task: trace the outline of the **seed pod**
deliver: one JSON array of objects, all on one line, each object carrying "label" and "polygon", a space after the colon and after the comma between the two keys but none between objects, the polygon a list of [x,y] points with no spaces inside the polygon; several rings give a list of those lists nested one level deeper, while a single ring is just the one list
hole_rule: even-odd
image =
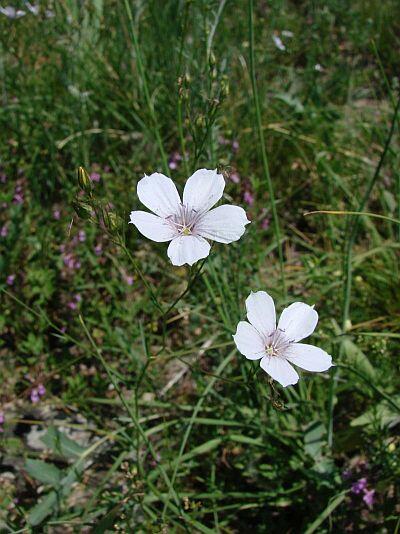
[{"label": "seed pod", "polygon": [[86,220],[90,218],[92,214],[92,209],[90,205],[85,203],[83,203],[77,200],[72,201],[72,205],[77,215],[81,218]]}]

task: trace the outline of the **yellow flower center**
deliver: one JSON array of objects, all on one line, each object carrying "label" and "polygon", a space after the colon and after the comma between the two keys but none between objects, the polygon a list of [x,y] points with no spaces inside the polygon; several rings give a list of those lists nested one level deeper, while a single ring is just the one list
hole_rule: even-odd
[{"label": "yellow flower center", "polygon": [[275,351],[273,346],[267,346],[266,348],[266,352],[268,356],[273,356],[275,355]]},{"label": "yellow flower center", "polygon": [[189,236],[187,235],[191,235],[191,231],[188,227],[184,227],[182,230],[182,235]]}]

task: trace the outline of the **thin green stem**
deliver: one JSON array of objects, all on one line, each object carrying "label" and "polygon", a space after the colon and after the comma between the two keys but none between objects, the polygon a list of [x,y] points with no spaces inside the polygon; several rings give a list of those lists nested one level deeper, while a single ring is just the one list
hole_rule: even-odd
[{"label": "thin green stem", "polygon": [[164,310],[159,302],[155,293],[149,283],[146,279],[139,266],[138,263],[124,243],[120,240],[117,244],[121,247],[131,262],[134,269],[142,281],[149,293],[155,307],[164,315]]},{"label": "thin green stem", "polygon": [[275,237],[277,244],[279,258],[282,289],[284,295],[286,298],[286,286],[284,270],[284,260],[279,219],[276,206],[273,183],[271,179],[263,129],[262,125],[261,110],[256,80],[255,65],[255,53],[254,30],[254,11],[253,0],[249,0],[248,4],[249,8],[249,30],[250,52],[250,73],[253,96],[256,117],[257,129],[261,151],[264,178],[267,184],[270,199],[272,216],[274,228]]}]

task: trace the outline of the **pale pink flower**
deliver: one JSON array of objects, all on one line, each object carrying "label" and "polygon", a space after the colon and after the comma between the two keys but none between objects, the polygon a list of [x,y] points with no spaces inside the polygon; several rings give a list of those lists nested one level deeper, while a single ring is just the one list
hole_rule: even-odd
[{"label": "pale pink flower", "polygon": [[211,209],[222,197],[225,184],[224,177],[215,170],[199,169],[187,181],[184,189],[182,202],[175,184],[171,179],[159,173],[154,173],[149,176],[145,176],[138,182],[137,191],[139,200],[155,214],[142,211],[131,211],[130,220],[145,237],[157,242],[170,242],[168,249],[168,255],[173,265],[180,266],[186,264],[192,265],[197,261],[208,256],[211,247],[207,239],[223,243],[231,243],[238,240],[242,236],[249,221],[243,208],[230,205],[224,205]]},{"label": "pale pink flower", "polygon": [[332,365],[331,356],[321,349],[311,345],[298,342],[312,334],[318,322],[318,315],[313,307],[301,302],[295,302],[283,310],[277,327],[276,323],[276,315],[274,301],[264,290],[250,294],[246,301],[247,315],[248,322],[244,321],[239,322],[236,333],[233,337],[238,350],[249,360],[260,360],[260,367],[284,387],[298,383],[299,376],[291,364],[298,366],[308,371],[319,372],[328,370]]}]

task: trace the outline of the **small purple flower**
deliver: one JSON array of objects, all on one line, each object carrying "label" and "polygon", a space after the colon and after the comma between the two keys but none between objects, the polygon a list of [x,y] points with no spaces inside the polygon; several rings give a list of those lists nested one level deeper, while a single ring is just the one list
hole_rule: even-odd
[{"label": "small purple flower", "polygon": [[182,159],[182,157],[179,152],[175,151],[171,156],[171,157],[168,164],[170,169],[173,170],[177,169]]},{"label": "small purple flower", "polygon": [[82,300],[82,298],[80,294],[75,294],[70,302],[67,303],[67,306],[72,310],[76,310],[78,306],[78,305]]},{"label": "small purple flower", "polygon": [[82,266],[81,265],[80,261],[76,259],[72,253],[67,253],[63,255],[63,260],[64,264],[67,268],[71,270],[78,269]]},{"label": "small purple flower", "polygon": [[239,146],[239,141],[235,140],[232,143],[232,149],[235,153],[238,152],[239,148],[240,144]]},{"label": "small purple flower", "polygon": [[39,384],[37,390],[37,391],[39,395],[40,396],[41,396],[45,395],[46,391],[46,389],[44,385],[43,384]]},{"label": "small purple flower", "polygon": [[375,495],[375,491],[374,489],[368,490],[365,489],[364,492],[363,500],[368,507],[368,508],[372,509],[374,502]]},{"label": "small purple flower", "polygon": [[263,219],[261,223],[261,227],[263,230],[267,230],[269,228],[270,224],[270,222],[268,218],[264,218],[266,219]]},{"label": "small purple flower", "polygon": [[0,173],[0,183],[4,183],[3,184],[7,182],[7,175],[4,173]]},{"label": "small purple flower", "polygon": [[367,479],[364,477],[354,483],[351,487],[351,492],[357,495],[362,493],[362,492],[366,490],[367,483]]},{"label": "small purple flower", "polygon": [[0,425],[4,424],[5,421],[4,412],[0,412]]},{"label": "small purple flower", "polygon": [[39,391],[35,388],[31,391],[30,398],[32,403],[36,403],[39,402],[40,398],[38,392]]},{"label": "small purple flower", "polygon": [[6,224],[2,226],[0,230],[0,236],[2,237],[6,237],[8,234],[8,228],[7,224]]},{"label": "small purple flower", "polygon": [[243,198],[244,202],[250,206],[252,206],[254,203],[254,197],[250,191],[245,191]]},{"label": "small purple flower", "polygon": [[89,177],[90,177],[90,179],[94,182],[99,182],[101,178],[101,175],[97,172],[92,172]]},{"label": "small purple flower", "polygon": [[78,238],[79,242],[85,242],[86,238],[86,234],[84,230],[80,230],[78,233]]},{"label": "small purple flower", "polygon": [[94,251],[96,255],[96,256],[100,256],[102,252],[102,246],[100,243],[98,244],[94,247]]},{"label": "small purple flower", "polygon": [[233,172],[230,176],[231,181],[237,184],[240,183],[240,177],[238,173],[237,172]]},{"label": "small purple flower", "polygon": [[7,285],[12,286],[14,283],[15,279],[15,275],[13,274],[9,275],[8,274],[6,281]]},{"label": "small purple flower", "polygon": [[125,282],[130,286],[132,286],[134,282],[134,280],[133,276],[127,275],[125,275]]},{"label": "small purple flower", "polygon": [[53,209],[53,218],[56,220],[60,220],[61,216],[61,213],[59,209],[55,209],[54,211]]},{"label": "small purple flower", "polygon": [[17,205],[19,205],[23,203],[24,201],[24,195],[18,192],[14,195],[13,199],[13,203]]}]

